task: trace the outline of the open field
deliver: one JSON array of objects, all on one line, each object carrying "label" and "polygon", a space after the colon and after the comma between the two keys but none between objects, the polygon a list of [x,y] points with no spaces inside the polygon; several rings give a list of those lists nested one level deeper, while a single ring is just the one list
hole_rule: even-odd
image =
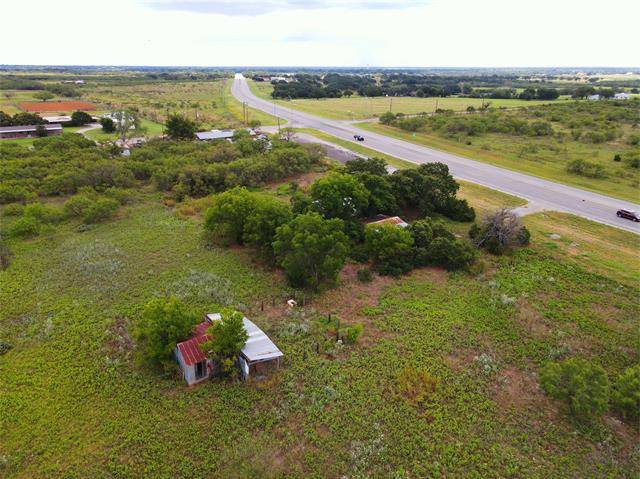
[{"label": "open field", "polygon": [[[73,224],[62,225],[49,235],[33,240],[12,242],[14,264],[0,275],[0,338],[14,347],[0,358],[0,465],[4,477],[138,477],[142,474],[159,477],[388,477],[403,470],[407,477],[445,476],[454,477],[634,477],[638,470],[637,433],[608,415],[597,428],[577,428],[537,387],[537,368],[555,349],[564,347],[599,361],[611,375],[638,361],[636,288],[620,266],[637,276],[637,264],[632,263],[634,235],[577,220],[538,215],[534,220],[533,246],[506,258],[487,258],[487,271],[478,278],[426,268],[399,279],[379,278],[366,285],[355,280],[353,265],[346,268],[339,287],[316,296],[294,314],[286,308],[287,289],[280,274],[255,264],[243,249],[202,248],[199,220],[179,217],[173,209],[161,206],[156,195],[145,193],[114,220],[79,233]],[[189,390],[176,377],[162,377],[135,364],[129,330],[138,318],[140,306],[155,294],[176,293],[198,312],[215,310],[225,303],[239,306],[274,338],[286,357],[284,369],[262,383],[206,383]],[[348,322],[362,322],[366,329],[358,346],[317,353],[309,329],[320,315],[330,312]],[[397,391],[397,376],[408,365],[417,365],[440,379],[440,390],[419,406]],[[559,255],[566,241],[589,230],[599,236],[580,239],[580,252],[595,261],[620,250],[618,267],[591,272],[582,258]],[[497,364],[495,373],[481,374],[473,357],[486,353]],[[500,204],[500,197],[470,190],[470,202]],[[550,230],[563,234],[557,248],[549,245]],[[269,302],[276,297],[275,306],[260,312],[260,301]],[[504,304],[504,296],[516,301]]]},{"label": "open field", "polygon": [[[340,120],[359,120],[372,118],[378,116],[390,110],[395,113],[416,114],[424,112],[433,113],[437,108],[458,111],[465,111],[469,105],[478,109],[484,101],[478,98],[460,98],[456,97],[434,98],[402,97],[376,97],[372,98],[355,96],[349,98],[319,99],[274,100],[269,96],[273,88],[270,83],[258,82],[247,80],[253,92],[258,96],[275,102],[280,105],[328,118]],[[514,99],[483,100],[490,103],[495,108],[503,107],[508,108],[550,103],[546,101],[529,101]]]},{"label": "open field", "polygon": [[[470,158],[476,160],[611,196],[632,201],[638,201],[638,172],[623,163],[613,163],[613,156],[622,151],[628,151],[629,147],[622,142],[614,143],[592,144],[581,143],[569,140],[560,143],[556,139],[547,137],[518,137],[496,133],[489,133],[463,141],[443,137],[435,133],[423,131],[413,133],[377,123],[362,123],[357,126],[364,129]],[[603,166],[609,174],[604,178],[591,178],[568,173],[566,169],[568,162],[579,159],[583,159]]]},{"label": "open field", "polygon": [[[85,93],[87,98],[103,105],[106,110],[111,110],[119,108],[137,108],[144,117],[160,123],[166,119],[167,114],[176,113],[183,114],[193,120],[197,119],[204,127],[216,128],[237,127],[242,126],[242,106],[230,93],[229,88],[230,80],[225,80],[206,82],[177,82],[169,83],[165,82],[122,85],[99,84]],[[257,120],[264,124],[274,124],[274,119],[269,115],[256,111],[251,111],[249,120]]]}]

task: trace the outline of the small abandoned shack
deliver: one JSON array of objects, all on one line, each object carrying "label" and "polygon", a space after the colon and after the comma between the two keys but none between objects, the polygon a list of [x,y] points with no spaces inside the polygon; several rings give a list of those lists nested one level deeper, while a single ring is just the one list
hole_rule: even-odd
[{"label": "small abandoned shack", "polygon": [[[277,369],[280,365],[280,358],[284,355],[264,332],[252,322],[243,316],[243,322],[248,338],[238,358],[238,365],[244,379],[261,376],[273,369]],[[205,315],[205,321],[197,325],[191,338],[178,344],[174,351],[175,357],[183,372],[184,378],[188,385],[196,384],[214,375],[216,370],[214,362],[207,358],[200,348],[201,344],[211,339],[207,332],[208,328],[213,322],[221,319],[221,315],[217,313],[210,313]]]}]

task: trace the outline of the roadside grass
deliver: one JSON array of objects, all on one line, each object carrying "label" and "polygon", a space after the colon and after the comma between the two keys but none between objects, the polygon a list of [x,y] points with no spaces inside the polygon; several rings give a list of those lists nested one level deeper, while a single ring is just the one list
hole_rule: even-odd
[{"label": "roadside grass", "polygon": [[[226,98],[228,98],[227,108],[235,118],[242,120],[243,116],[243,112],[242,103],[233,96],[231,92],[231,87],[233,80],[226,80],[225,88],[226,94]],[[248,122],[255,120],[259,121],[263,126],[276,125],[277,123],[277,118],[260,110],[249,108]]]},{"label": "roadside grass", "polygon": [[[421,132],[412,133],[377,123],[359,123],[358,127],[370,131],[463,156],[483,162],[611,196],[635,202],[638,198],[638,182],[637,173],[630,173],[625,165],[618,166],[613,161],[614,154],[620,151],[617,145],[606,144],[594,145],[571,141],[567,141],[561,144],[555,139],[545,138],[517,137],[498,134],[487,134],[470,140],[468,144],[444,138],[436,134]],[[609,173],[606,178],[588,178],[566,172],[566,164],[575,159],[586,159],[604,166]]]},{"label": "roadside grass", "polygon": [[[537,368],[558,349],[593,358],[613,374],[638,361],[637,288],[585,270],[581,265],[538,247],[535,233],[533,247],[502,258],[485,257],[486,272],[476,277],[426,268],[399,279],[377,278],[366,286],[354,279],[355,264],[346,267],[338,288],[310,298],[307,306],[290,310],[283,301],[290,297],[281,275],[253,262],[248,252],[238,248],[203,248],[199,221],[181,218],[152,194],[125,208],[119,218],[78,233],[73,223],[59,225],[50,235],[27,241],[11,241],[13,264],[0,274],[0,338],[14,347],[0,358],[0,466],[3,477],[254,477],[388,477],[403,472],[410,477],[446,476],[453,477],[633,477],[640,465],[631,452],[638,433],[607,418],[599,425],[585,428],[574,425],[537,389]],[[254,383],[207,383],[188,389],[177,376],[164,376],[136,364],[129,331],[139,317],[140,307],[154,295],[176,293],[200,314],[228,305],[240,308],[271,336],[286,355],[283,368],[266,381]],[[317,319],[330,312],[347,324],[358,321],[365,325],[364,341],[358,346],[330,346],[313,331]],[[422,369],[440,380],[438,389],[417,403],[400,391],[398,379],[406,368]],[[475,358],[481,356],[495,366],[487,374]],[[349,293],[349,300],[335,301],[342,291]]]},{"label": "roadside grass", "polygon": [[[483,100],[479,98],[446,97],[442,98],[394,97],[362,97],[355,95],[349,98],[319,99],[307,99],[275,100],[270,96],[273,86],[269,83],[246,80],[254,93],[258,96],[288,107],[327,118],[339,120],[362,120],[376,117],[390,110],[395,113],[413,114],[424,113],[433,113],[437,108],[458,111],[465,111],[469,105],[478,108],[482,106]],[[544,104],[550,103],[550,101],[535,100],[531,101],[512,99],[502,99],[488,100],[484,99],[485,103],[490,102],[490,107],[501,108],[511,108]]]},{"label": "roadside grass", "polygon": [[[640,237],[634,233],[610,227],[572,215],[558,212],[540,212],[524,217],[524,222],[533,234],[535,242],[541,250],[559,260],[574,262],[586,269],[613,278],[618,281],[637,286],[640,282]],[[561,235],[558,239],[551,238],[550,235]]]}]

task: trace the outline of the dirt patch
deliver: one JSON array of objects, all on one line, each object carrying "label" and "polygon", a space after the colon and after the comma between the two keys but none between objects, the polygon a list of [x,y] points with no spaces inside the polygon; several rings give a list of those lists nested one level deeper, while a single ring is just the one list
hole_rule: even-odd
[{"label": "dirt patch", "polygon": [[59,102],[24,102],[20,103],[20,107],[27,112],[68,112],[81,110],[86,111],[96,110],[97,108],[95,104],[89,102],[75,101],[61,101]]},{"label": "dirt patch", "polygon": [[123,317],[116,317],[107,331],[107,339],[105,346],[111,355],[127,362],[131,357],[134,347],[134,342],[130,335],[128,325],[128,320]]},{"label": "dirt patch", "polygon": [[445,364],[453,370],[457,372],[468,369],[470,368],[472,364],[474,359],[479,353],[476,351],[469,349],[461,349],[448,354],[444,359]]}]

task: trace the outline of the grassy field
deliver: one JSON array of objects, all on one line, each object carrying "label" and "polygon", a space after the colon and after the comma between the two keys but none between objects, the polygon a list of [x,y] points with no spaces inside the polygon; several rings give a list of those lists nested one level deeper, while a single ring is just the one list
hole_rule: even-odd
[{"label": "grassy field", "polygon": [[[274,100],[278,104],[331,119],[346,120],[360,120],[376,117],[390,110],[395,113],[414,114],[425,112],[432,113],[438,108],[459,111],[465,111],[468,106],[480,107],[483,100],[478,98],[460,98],[456,97],[434,98],[400,97],[377,97],[373,98],[354,96],[349,98],[325,99],[297,99],[288,101],[282,100]],[[505,100],[497,99],[490,101],[492,107],[504,107],[509,108],[549,103],[548,101],[529,101],[513,99]],[[273,86],[269,83],[247,80],[252,90],[257,96],[274,101],[270,96]]]},{"label": "grassy field", "polygon": [[[161,124],[147,119],[141,119],[140,124],[142,128],[139,136],[156,137],[162,135],[165,127]],[[97,128],[86,131],[84,134],[89,138],[96,141],[115,141],[119,136],[115,133],[104,133],[101,128]],[[135,132],[134,136],[138,134]]]},{"label": "grassy field", "polygon": [[[108,111],[115,108],[136,107],[144,117],[162,123],[166,117],[167,113],[180,113],[192,119],[197,119],[203,126],[213,128],[238,127],[242,125],[242,106],[231,94],[230,90],[231,80],[225,80],[206,82],[164,82],[123,85],[114,85],[106,84],[96,86],[85,93],[86,98],[104,105]],[[250,120],[254,119],[259,121],[263,124],[275,124],[272,116],[252,110],[250,116]]]},{"label": "grassy field", "polygon": [[[638,175],[623,164],[617,164],[612,161],[613,156],[624,148],[629,148],[616,143],[590,144],[571,141],[560,142],[553,138],[543,137],[517,137],[494,133],[487,134],[462,142],[446,138],[434,133],[424,132],[413,133],[377,123],[361,123],[357,125],[364,129],[470,158],[479,161],[521,172],[630,201],[638,202]],[[566,164],[575,159],[584,159],[604,166],[611,173],[605,178],[590,178],[567,173]]]},{"label": "grassy field", "polygon": [[[345,267],[338,287],[308,299],[307,306],[291,311],[284,302],[290,295],[281,274],[255,263],[244,249],[203,248],[199,219],[184,218],[162,205],[157,195],[141,192],[137,201],[123,210],[117,219],[80,232],[73,223],[62,224],[49,234],[29,241],[11,241],[14,262],[0,276],[0,340],[14,346],[0,358],[0,476],[10,478],[92,477],[100,478],[155,477],[304,478],[425,477],[636,477],[640,468],[637,432],[610,416],[591,428],[575,425],[537,387],[538,366],[560,349],[598,361],[612,375],[639,361],[637,236],[563,215],[539,214],[526,219],[533,232],[532,247],[502,258],[484,257],[485,271],[476,277],[426,268],[399,279],[379,278],[364,284],[355,279],[356,264]],[[154,295],[175,293],[200,314],[229,304],[241,309],[273,338],[285,355],[284,367],[267,381],[255,383],[208,382],[190,390],[176,377],[162,377],[135,364],[129,330],[138,320],[141,307]],[[366,327],[358,345],[317,349],[316,320],[330,312],[347,323],[362,322]],[[439,379],[439,389],[422,403],[403,393],[398,384],[406,367],[422,369]],[[463,185],[463,193],[478,210],[515,204],[514,198],[470,185]],[[475,357],[485,353],[496,369],[483,373]],[[550,240],[550,232],[560,233],[562,239]]]}]

